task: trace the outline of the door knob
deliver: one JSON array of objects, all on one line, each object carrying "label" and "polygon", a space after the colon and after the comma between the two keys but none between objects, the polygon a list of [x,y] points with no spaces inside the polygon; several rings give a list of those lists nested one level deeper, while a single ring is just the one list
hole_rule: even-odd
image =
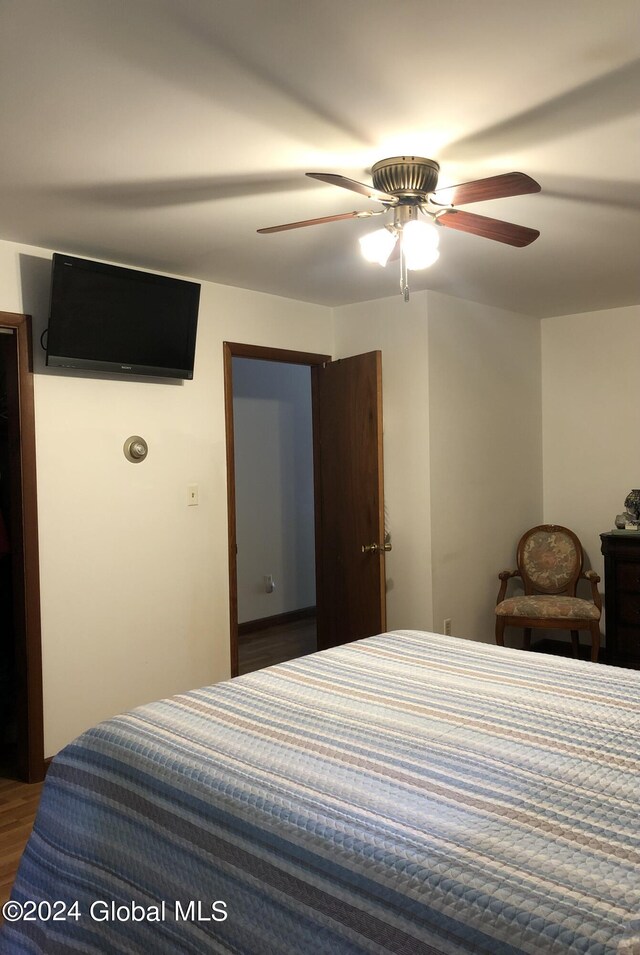
[{"label": "door knob", "polygon": [[392,550],[392,544],[388,541],[381,545],[374,543],[367,545],[362,545],[361,550],[362,553],[379,553],[388,552]]}]

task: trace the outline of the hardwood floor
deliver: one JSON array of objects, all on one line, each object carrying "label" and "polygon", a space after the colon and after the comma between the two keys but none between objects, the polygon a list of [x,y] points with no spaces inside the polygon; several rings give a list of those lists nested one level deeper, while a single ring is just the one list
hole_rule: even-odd
[{"label": "hardwood floor", "polygon": [[[43,783],[28,784],[9,779],[0,778],[0,909],[4,902],[8,900],[21,856],[32,828],[42,789]],[[0,914],[0,924],[2,919]]]},{"label": "hardwood floor", "polygon": [[314,652],[317,648],[316,627],[315,619],[311,618],[248,633],[239,637],[238,646],[239,671],[240,675]]}]

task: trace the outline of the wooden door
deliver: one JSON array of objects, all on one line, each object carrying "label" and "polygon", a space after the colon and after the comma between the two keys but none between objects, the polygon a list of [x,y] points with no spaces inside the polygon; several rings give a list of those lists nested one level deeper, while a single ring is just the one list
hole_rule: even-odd
[{"label": "wooden door", "polygon": [[312,367],[314,431],[316,521],[316,563],[318,650],[382,632],[386,629],[383,468],[382,445],[382,376],[381,353],[377,351]]}]

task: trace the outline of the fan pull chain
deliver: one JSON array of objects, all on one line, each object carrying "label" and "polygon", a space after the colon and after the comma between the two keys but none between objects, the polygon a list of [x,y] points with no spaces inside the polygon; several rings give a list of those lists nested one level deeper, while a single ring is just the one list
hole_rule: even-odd
[{"label": "fan pull chain", "polygon": [[404,251],[401,248],[400,263],[400,287],[404,302],[409,302],[410,297],[410,293],[408,281],[408,273]]}]

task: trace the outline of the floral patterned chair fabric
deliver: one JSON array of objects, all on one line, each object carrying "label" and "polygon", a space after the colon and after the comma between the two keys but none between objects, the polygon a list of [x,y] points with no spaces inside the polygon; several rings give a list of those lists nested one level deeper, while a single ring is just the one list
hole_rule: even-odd
[{"label": "floral patterned chair fabric", "polygon": [[581,556],[575,543],[569,535],[540,528],[528,534],[524,543],[521,557],[522,567],[532,585],[541,590],[559,592],[564,590],[569,586],[576,571],[576,567],[581,565]]},{"label": "floral patterned chair fabric", "polygon": [[549,595],[525,596],[507,598],[496,607],[496,614],[510,616],[555,617],[569,619],[590,619],[599,620],[600,612],[594,603],[579,598]]},{"label": "floral patterned chair fabric", "polygon": [[[523,627],[525,636],[524,647],[529,650],[532,628],[567,629],[571,634],[574,656],[579,656],[579,629],[590,630],[592,641],[591,658],[594,663],[598,660],[600,637],[599,623],[602,606],[601,597],[597,588],[600,578],[594,571],[583,572],[583,551],[577,536],[567,528],[557,525],[539,525],[526,532],[517,547],[517,570],[499,573],[501,584],[496,607],[496,643],[504,647],[504,630],[506,626]],[[508,579],[520,576],[525,594],[506,598]],[[591,601],[576,596],[576,589],[579,579],[586,579],[591,585]]]}]

